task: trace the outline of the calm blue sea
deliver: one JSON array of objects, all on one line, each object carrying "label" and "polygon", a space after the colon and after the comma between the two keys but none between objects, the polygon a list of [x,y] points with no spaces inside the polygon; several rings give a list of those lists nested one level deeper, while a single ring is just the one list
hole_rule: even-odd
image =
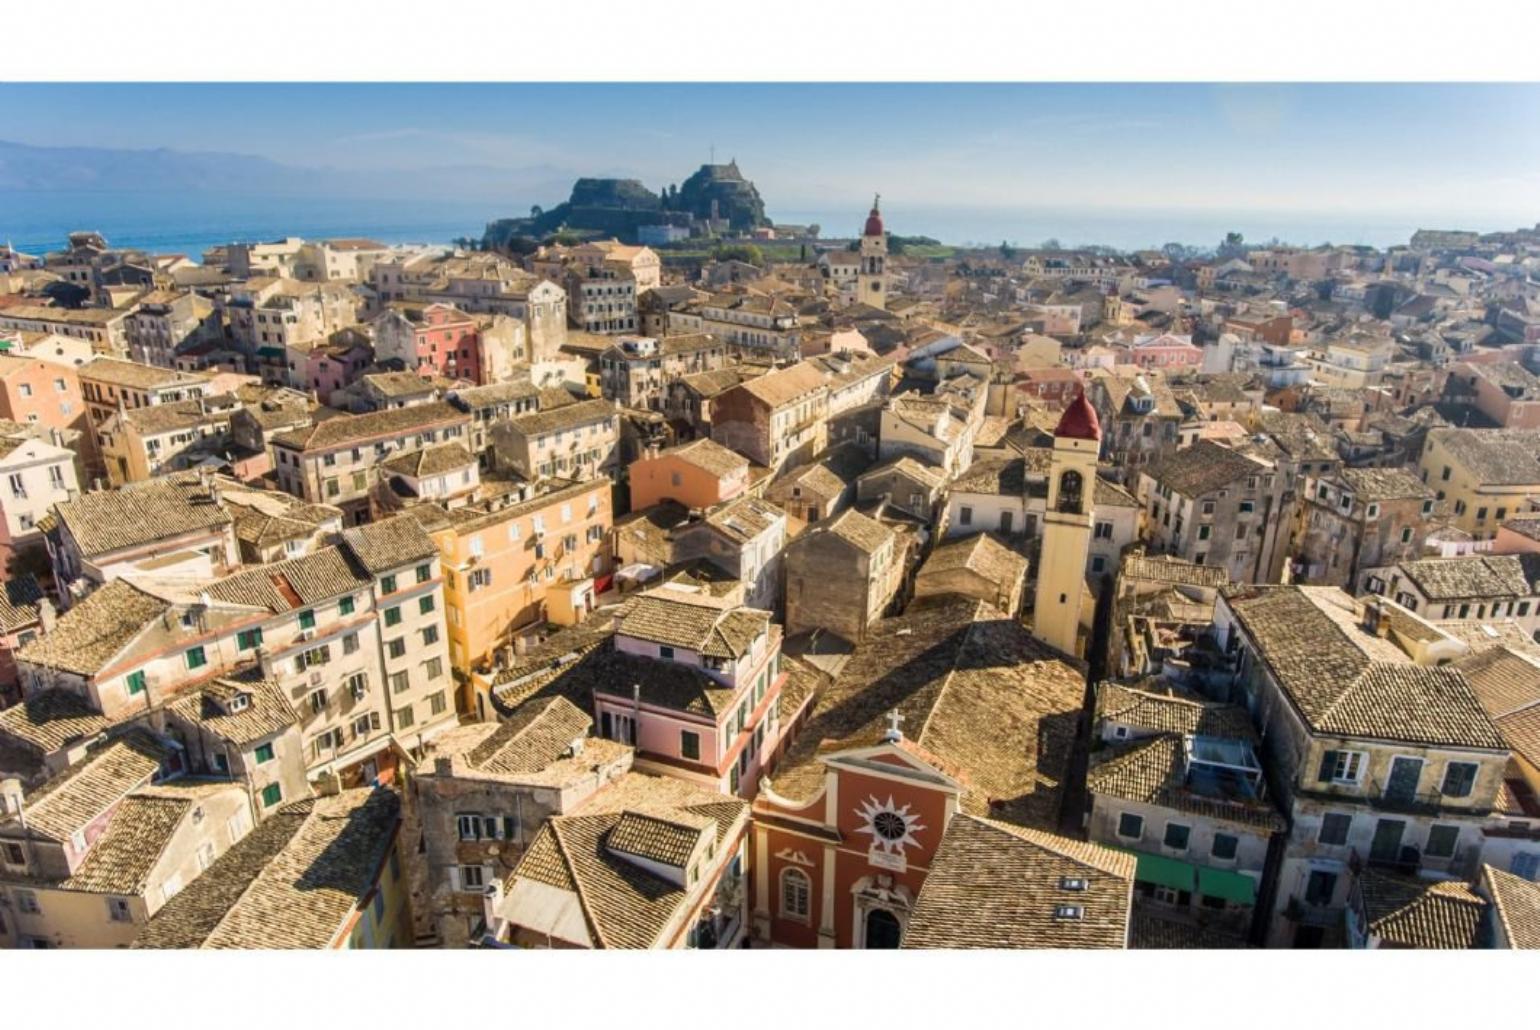
[{"label": "calm blue sea", "polygon": [[[529,202],[491,203],[458,199],[393,200],[357,197],[273,196],[247,194],[80,192],[0,192],[0,239],[35,254],[62,247],[67,232],[88,229],[102,232],[113,245],[183,253],[196,260],[206,248],[229,242],[266,240],[291,235],[312,238],[365,236],[389,243],[446,243],[460,236],[479,237],[488,220],[528,212]],[[930,236],[946,243],[1033,246],[1052,238],[1067,246],[1099,243],[1131,251],[1173,242],[1212,247],[1229,231],[1238,231],[1253,243],[1275,238],[1296,244],[1359,243],[1382,247],[1406,242],[1419,227],[1456,228],[1490,231],[1516,228],[1509,224],[1474,224],[1446,219],[1299,215],[1259,212],[1119,211],[1058,208],[978,209],[955,207],[912,208],[885,202],[884,214],[890,233]],[[776,222],[818,224],[826,237],[858,234],[865,211],[770,209]]]}]

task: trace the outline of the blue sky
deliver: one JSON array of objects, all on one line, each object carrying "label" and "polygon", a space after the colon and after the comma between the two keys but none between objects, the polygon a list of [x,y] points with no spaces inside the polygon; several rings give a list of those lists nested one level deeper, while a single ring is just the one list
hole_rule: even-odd
[{"label": "blue sky", "polygon": [[733,156],[779,208],[825,208],[864,203],[874,189],[907,205],[998,207],[1075,206],[1116,210],[1185,209],[1467,215],[1520,224],[1540,219],[1540,85],[1026,85],[366,84],[58,85],[0,85],[0,138],[31,144],[208,150],[259,155],[292,165],[397,169],[414,182],[447,165],[503,169],[519,179],[559,181],[580,173],[637,176],[653,188],[682,179],[714,150],[719,161]]}]

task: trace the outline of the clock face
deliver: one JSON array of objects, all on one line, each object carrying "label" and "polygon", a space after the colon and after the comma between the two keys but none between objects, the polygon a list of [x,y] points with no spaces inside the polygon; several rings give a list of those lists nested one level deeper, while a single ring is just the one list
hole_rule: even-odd
[{"label": "clock face", "polygon": [[898,807],[891,795],[885,802],[879,802],[875,795],[870,797],[857,808],[856,813],[865,823],[855,832],[869,834],[872,839],[872,849],[900,855],[906,847],[920,844],[913,834],[926,828],[919,821],[919,814],[911,811],[911,806],[907,804]]}]

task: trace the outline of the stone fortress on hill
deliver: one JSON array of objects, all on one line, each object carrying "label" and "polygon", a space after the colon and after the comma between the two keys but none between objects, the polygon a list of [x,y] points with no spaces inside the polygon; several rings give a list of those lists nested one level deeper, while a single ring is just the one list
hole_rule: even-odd
[{"label": "stone fortress on hill", "polygon": [[495,247],[515,236],[542,237],[561,229],[602,233],[629,242],[645,242],[729,232],[740,233],[770,224],[763,201],[753,182],[743,177],[734,159],[725,164],[704,164],[681,184],[655,193],[636,179],[580,178],[575,182],[568,200],[549,210],[533,208],[530,217],[501,219],[488,224],[483,243]]}]

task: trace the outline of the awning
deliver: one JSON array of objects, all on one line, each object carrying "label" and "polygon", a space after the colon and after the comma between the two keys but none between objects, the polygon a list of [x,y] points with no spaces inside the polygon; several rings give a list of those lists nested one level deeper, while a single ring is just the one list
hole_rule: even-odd
[{"label": "awning", "polygon": [[1191,864],[1162,856],[1144,853],[1135,853],[1137,857],[1136,880],[1170,888],[1181,891],[1194,891],[1198,869]]},{"label": "awning", "polygon": [[1251,877],[1237,872],[1199,866],[1197,880],[1199,893],[1243,905],[1254,905],[1256,897],[1255,882]]}]

